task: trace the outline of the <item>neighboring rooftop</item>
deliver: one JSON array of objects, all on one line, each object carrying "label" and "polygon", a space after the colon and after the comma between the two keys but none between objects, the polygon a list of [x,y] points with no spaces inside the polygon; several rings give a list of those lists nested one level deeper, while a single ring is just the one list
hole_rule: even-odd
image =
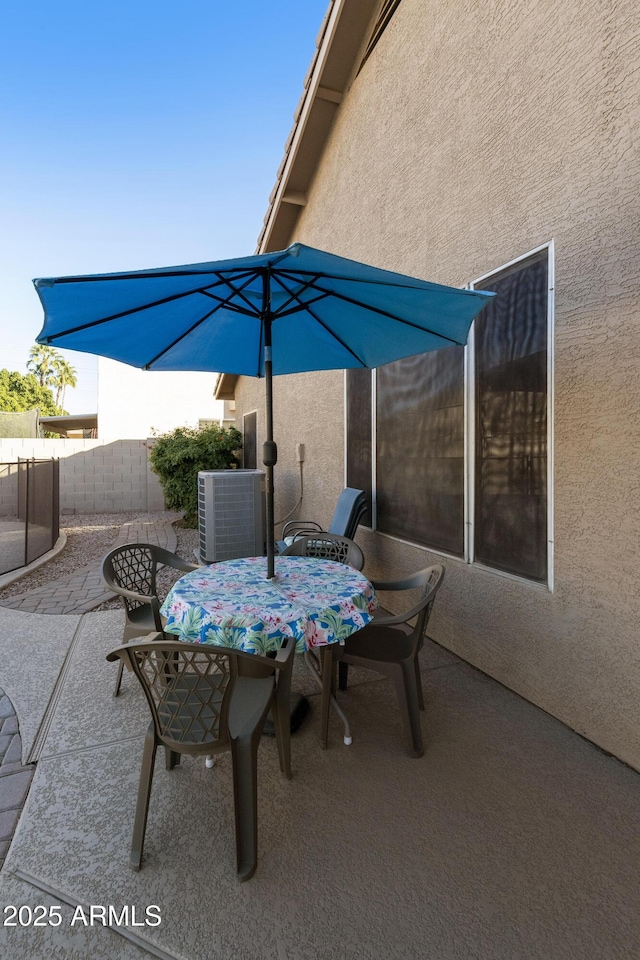
[{"label": "neighboring rooftop", "polygon": [[40,423],[44,430],[58,434],[62,437],[77,436],[79,433],[85,435],[97,436],[98,422],[98,417],[97,413],[91,413],[89,414],[75,414],[60,416],[40,417]]}]

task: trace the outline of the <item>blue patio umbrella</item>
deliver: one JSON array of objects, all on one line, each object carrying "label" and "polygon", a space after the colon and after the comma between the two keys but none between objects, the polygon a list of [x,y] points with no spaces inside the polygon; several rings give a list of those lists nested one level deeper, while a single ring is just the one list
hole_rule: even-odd
[{"label": "blue patio umbrella", "polygon": [[143,369],[171,371],[210,371],[266,378],[266,437],[262,454],[266,470],[267,577],[274,576],[273,468],[278,456],[273,438],[272,375],[327,369],[373,368],[404,357],[466,342],[471,321],[493,294],[444,286],[397,274],[296,243],[285,250],[222,261],[128,272],[33,280],[45,312],[45,324],[36,342],[108,357]]}]

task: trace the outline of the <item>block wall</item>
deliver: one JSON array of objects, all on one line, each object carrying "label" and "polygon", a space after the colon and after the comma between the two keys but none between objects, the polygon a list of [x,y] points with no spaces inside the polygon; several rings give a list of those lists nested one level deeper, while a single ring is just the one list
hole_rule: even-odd
[{"label": "block wall", "polygon": [[62,438],[58,440],[0,439],[0,517],[16,514],[17,490],[17,477],[7,464],[25,458],[47,459],[53,457],[60,459],[60,514],[140,511],[144,512],[164,510],[164,499],[158,479],[150,470],[148,456],[152,441],[134,440],[103,441],[99,440],[72,440]]}]

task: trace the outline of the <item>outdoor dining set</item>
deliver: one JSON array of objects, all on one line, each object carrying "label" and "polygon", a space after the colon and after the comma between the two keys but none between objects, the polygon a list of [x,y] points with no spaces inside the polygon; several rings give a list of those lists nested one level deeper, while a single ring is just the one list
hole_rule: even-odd
[{"label": "outdoor dining set", "polygon": [[[273,577],[268,577],[265,556],[232,559],[205,566],[191,564],[176,555],[152,544],[132,543],[115,548],[102,561],[102,576],[109,588],[121,597],[125,610],[123,645],[112,651],[106,659],[119,663],[113,696],[120,692],[124,667],[140,681],[152,715],[144,746],[130,860],[133,869],[140,869],[157,746],[164,746],[167,770],[174,769],[182,754],[202,755],[212,767],[217,753],[230,751],[233,771],[237,867],[238,880],[249,880],[257,866],[257,749],[265,728],[275,735],[281,772],[291,779],[290,732],[298,727],[302,697],[290,691],[295,653],[301,655],[316,681],[320,692],[320,744],[328,747],[330,709],[334,708],[344,725],[344,742],[352,743],[351,727],[336,694],[347,689],[349,664],[371,669],[393,680],[410,755],[417,758],[423,754],[420,712],[424,707],[418,657],[433,604],[445,572],[439,563],[395,581],[369,581],[362,571],[365,562],[361,548],[350,538],[296,521],[275,559]],[[381,606],[378,593],[409,591],[410,602],[395,616]],[[173,567],[181,574],[162,603],[158,595],[155,576],[161,567]],[[353,535],[363,511],[364,494],[347,488],[355,502],[344,527]]]},{"label": "outdoor dining set", "polygon": [[[169,770],[183,753],[232,752],[239,878],[249,879],[256,867],[256,751],[269,710],[284,774],[289,777],[290,687],[294,649],[303,654],[321,685],[321,743],[327,745],[329,712],[332,705],[345,724],[345,742],[351,738],[347,720],[336,700],[338,664],[342,689],[346,689],[349,664],[368,666],[393,678],[413,757],[423,754],[419,712],[423,704],[417,656],[443,570],[440,564],[388,583],[370,582],[361,572],[364,560],[348,531],[295,528],[292,542],[275,549],[274,468],[279,458],[273,430],[273,377],[315,370],[372,369],[406,357],[466,343],[472,321],[494,293],[450,287],[386,270],[294,242],[284,250],[218,261],[127,272],[36,279],[34,283],[46,316],[37,342],[108,357],[147,370],[204,370],[265,379],[263,464],[265,468],[266,556],[218,563],[215,568],[186,570],[183,562],[138,543],[126,546],[104,559],[105,580],[123,597],[127,611],[124,642],[156,632],[162,641],[127,644],[109,655],[134,671],[144,689],[152,715],[144,753],[131,859],[133,868],[140,868],[156,746],[164,744]],[[176,565],[183,575],[160,606],[155,587],[156,565]],[[377,593],[386,591],[412,591],[408,610],[393,617],[380,606]]]}]

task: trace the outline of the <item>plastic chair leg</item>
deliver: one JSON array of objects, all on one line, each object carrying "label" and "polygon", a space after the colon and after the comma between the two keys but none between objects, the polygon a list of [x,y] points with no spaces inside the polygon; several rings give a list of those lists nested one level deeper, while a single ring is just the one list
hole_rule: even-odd
[{"label": "plastic chair leg", "polygon": [[257,864],[257,748],[260,736],[258,731],[251,736],[231,740],[231,746],[233,773],[236,840],[237,874],[238,880],[245,881],[253,877]]},{"label": "plastic chair leg", "polygon": [[141,867],[144,842],[157,746],[154,732],[153,723],[148,730],[145,738],[134,825],[130,857],[130,864],[133,870],[138,871]]},{"label": "plastic chair leg", "polygon": [[122,682],[124,663],[122,659],[120,659],[118,665],[117,677],[113,694],[114,698],[119,696],[121,683]]},{"label": "plastic chair leg", "polygon": [[280,766],[280,769],[287,779],[291,779],[291,763],[290,732],[291,724],[289,711],[286,704],[282,704],[282,698],[275,697],[272,707],[272,713]]},{"label": "plastic chair leg", "polygon": [[343,661],[339,661],[338,666],[338,686],[339,690],[343,691],[347,689],[348,683],[348,676],[349,664]]},{"label": "plastic chair leg", "polygon": [[177,752],[171,750],[167,747],[165,747],[165,766],[168,771],[173,770],[176,766],[180,764],[181,754]]},{"label": "plastic chair leg", "polygon": [[418,700],[419,709],[424,711],[424,701],[422,687],[421,675],[418,656],[414,657],[414,665],[415,671]]},{"label": "plastic chair leg", "polygon": [[423,746],[418,695],[415,674],[415,669],[413,663],[404,661],[393,673],[393,677],[401,715],[409,743],[409,751],[411,756],[418,759],[424,754]]}]

